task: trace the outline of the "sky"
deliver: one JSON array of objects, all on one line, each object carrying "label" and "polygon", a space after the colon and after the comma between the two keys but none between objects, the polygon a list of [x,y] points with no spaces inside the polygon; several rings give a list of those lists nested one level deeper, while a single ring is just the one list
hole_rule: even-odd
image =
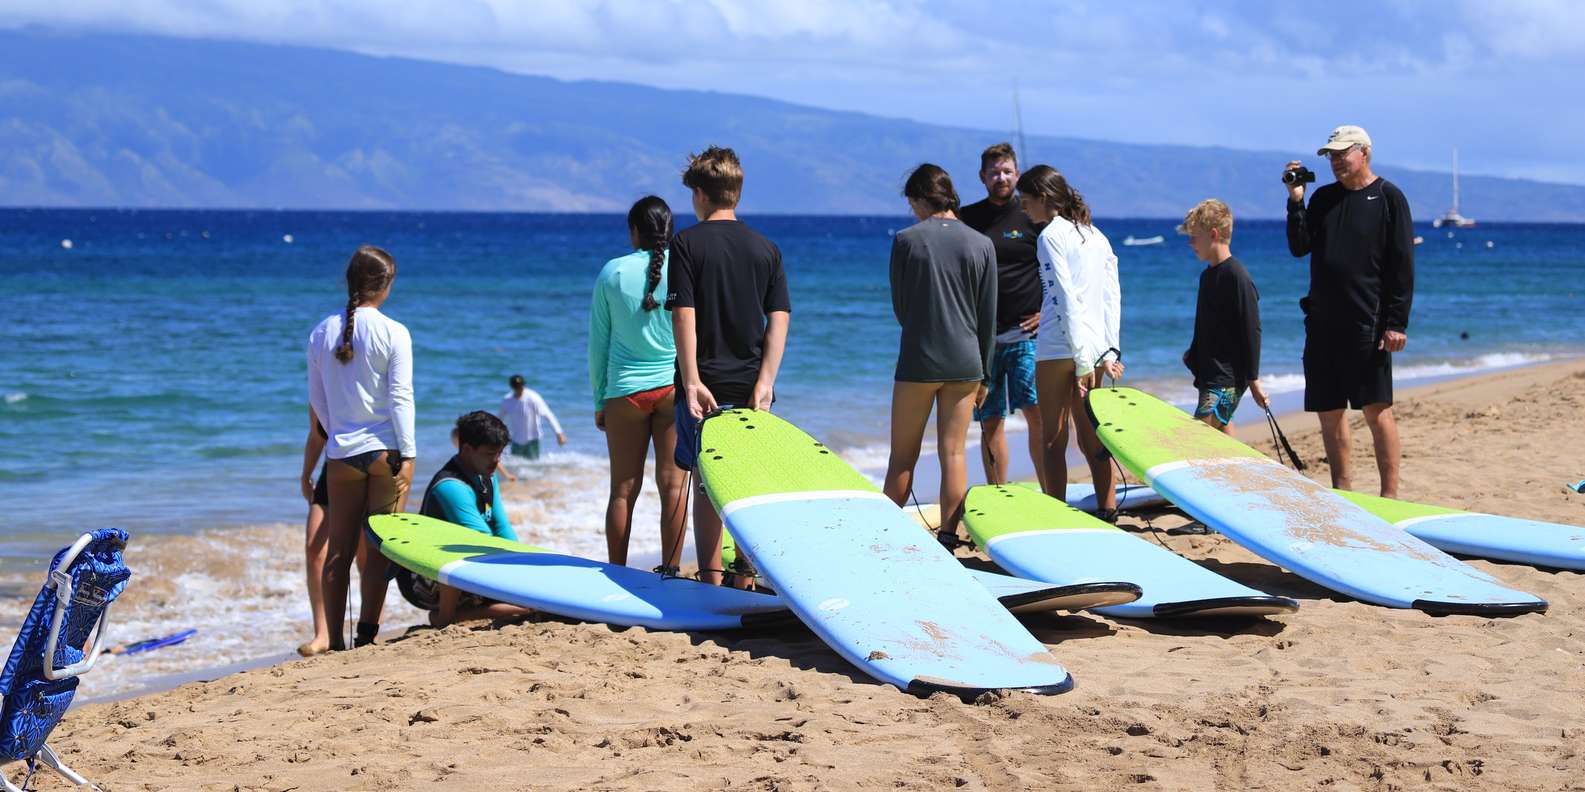
[{"label": "sky", "polygon": [[756,95],[820,107],[981,129],[1013,131],[1015,85],[1025,133],[1129,142],[1223,146],[1311,155],[1338,123],[1362,124],[1371,134],[1378,163],[1446,171],[1457,147],[1462,172],[1585,184],[1585,86],[1585,3],[1572,0],[1335,0],[1327,3],[1243,2],[1072,2],[1001,0],[987,13],[986,4],[924,0],[127,0],[0,0],[0,27],[40,25],[66,30],[143,33],[313,46],[481,66],[571,80],[595,79]]}]

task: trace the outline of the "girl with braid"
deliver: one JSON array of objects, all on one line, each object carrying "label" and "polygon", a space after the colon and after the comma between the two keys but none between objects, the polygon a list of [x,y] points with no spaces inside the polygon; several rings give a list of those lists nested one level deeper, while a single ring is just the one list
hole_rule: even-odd
[{"label": "girl with braid", "polygon": [[[346,649],[342,629],[352,564],[369,515],[401,511],[410,488],[416,454],[411,339],[407,329],[378,310],[388,298],[396,272],[395,262],[385,250],[365,245],[354,253],[346,269],[348,299],[344,311],[327,316],[311,333],[307,349],[310,404],[329,434],[326,447],[329,500],[329,535],[322,588],[330,650]],[[372,643],[377,635],[388,583],[386,559],[365,547],[360,562],[361,609],[354,646]]]},{"label": "girl with braid", "polygon": [[673,459],[675,444],[673,376],[676,356],[670,314],[661,309],[660,296],[667,293],[668,246],[672,231],[672,215],[667,203],[652,194],[634,203],[627,217],[633,253],[606,262],[597,279],[592,300],[588,349],[589,377],[595,409],[595,425],[606,434],[610,461],[610,489],[605,522],[610,563],[626,565],[633,509],[642,486],[646,452],[653,445],[656,483],[661,502],[662,570],[674,573],[680,561],[685,525],[683,502],[686,478]]}]

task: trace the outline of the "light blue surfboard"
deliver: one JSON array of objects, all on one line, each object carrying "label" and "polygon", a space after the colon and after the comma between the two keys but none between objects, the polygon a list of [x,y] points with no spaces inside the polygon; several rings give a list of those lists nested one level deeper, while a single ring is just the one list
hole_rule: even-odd
[{"label": "light blue surfboard", "polygon": [[1072,678],[1043,644],[1032,636],[960,563],[864,477],[807,434],[770,413],[732,409],[702,422],[699,467],[707,492],[743,551],[802,621],[840,655],[871,677],[920,695],[942,690],[965,696],[992,689],[1011,688],[1049,694],[1070,690]]},{"label": "light blue surfboard", "polygon": [[[1147,485],[1136,483],[1129,483],[1116,486],[1118,510],[1125,512],[1137,510],[1161,508],[1170,504],[1166,499]],[[1098,505],[1093,484],[1089,482],[1070,482],[1066,489],[1066,500],[1069,505],[1084,512],[1093,514],[1097,511]],[[1038,484],[1028,484],[1038,491]]]},{"label": "light blue surfboard", "polygon": [[1414,608],[1437,614],[1511,615],[1543,611],[1548,603],[1536,596],[1510,588],[1488,574],[1463,563],[1323,487],[1153,396],[1131,388],[1098,388],[1089,392],[1087,405],[1103,443],[1122,464],[1186,512],[1260,556],[1318,584],[1360,600],[1391,607]]},{"label": "light blue surfboard", "polygon": [[652,572],[552,552],[480,533],[462,526],[416,514],[400,513],[371,516],[369,533],[378,540],[381,553],[414,573],[477,595],[570,618],[621,626],[639,626],[659,630],[710,630],[737,629],[777,618],[787,607],[777,597],[716,586],[682,578],[665,578]]},{"label": "light blue surfboard", "polygon": [[1445,552],[1554,568],[1585,571],[1585,528],[1575,526],[1465,511],[1384,498],[1361,493],[1337,491],[1344,497]]},{"label": "light blue surfboard", "polygon": [[1169,618],[1193,616],[1260,616],[1294,612],[1299,604],[1290,598],[1270,595],[1224,578],[1154,543],[1144,540],[1035,490],[1024,487],[999,485],[971,487],[966,498],[964,521],[970,536],[998,565],[1017,576],[1062,585],[1121,580],[1137,584],[1142,595],[1132,602],[1091,609],[1104,615],[1127,618]]}]

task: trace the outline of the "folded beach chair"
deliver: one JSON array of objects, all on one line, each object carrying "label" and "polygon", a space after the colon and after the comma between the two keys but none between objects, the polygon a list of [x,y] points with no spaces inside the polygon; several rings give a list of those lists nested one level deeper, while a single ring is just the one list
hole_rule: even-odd
[{"label": "folded beach chair", "polygon": [[103,529],[86,533],[53,558],[46,581],[24,621],[0,676],[3,704],[0,708],[0,762],[26,761],[27,773],[20,788],[1,775],[0,784],[6,792],[21,792],[27,788],[40,763],[79,786],[98,788],[65,766],[45,741],[66,712],[78,684],[77,677],[92,667],[103,648],[109,604],[124,590],[130,573],[121,557],[128,535],[121,529]]}]

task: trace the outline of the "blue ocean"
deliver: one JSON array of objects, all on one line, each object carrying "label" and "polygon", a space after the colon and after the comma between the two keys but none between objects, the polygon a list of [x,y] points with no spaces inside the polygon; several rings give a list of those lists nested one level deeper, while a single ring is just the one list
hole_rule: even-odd
[{"label": "blue ocean", "polygon": [[[344,264],[358,244],[376,244],[393,253],[400,271],[385,312],[408,326],[414,337],[420,484],[451,454],[448,427],[463,411],[497,408],[509,375],[521,373],[555,410],[570,440],[536,463],[512,462],[520,480],[508,505],[526,540],[573,552],[603,556],[604,437],[593,425],[585,352],[592,280],[604,262],[629,250],[623,218],[615,215],[127,210],[0,210],[0,553],[0,586],[8,597],[30,597],[49,554],[85,528],[116,524],[134,533],[134,570],[150,576],[124,639],[201,624],[199,636],[142,673],[246,659],[281,651],[307,635],[300,546],[305,507],[296,487],[307,423],[304,343],[314,323],[345,305]],[[791,331],[776,409],[873,474],[884,468],[891,377],[898,342],[886,278],[891,235],[912,221],[898,217],[745,217],[782,248],[793,304]],[[1417,283],[1408,349],[1394,359],[1398,380],[1461,374],[1579,354],[1585,334],[1585,225],[1492,225],[1450,232],[1426,226],[1416,251]],[[1179,359],[1191,332],[1199,264],[1168,220],[1101,219],[1120,259],[1126,380],[1178,400],[1190,395]],[[1288,254],[1280,221],[1239,222],[1232,245],[1261,291],[1267,390],[1298,391],[1303,327],[1296,303],[1307,287],[1308,265]],[[634,537],[635,559],[659,549],[646,521],[658,507],[642,502]],[[1164,243],[1125,247],[1123,239],[1159,236]]]}]

